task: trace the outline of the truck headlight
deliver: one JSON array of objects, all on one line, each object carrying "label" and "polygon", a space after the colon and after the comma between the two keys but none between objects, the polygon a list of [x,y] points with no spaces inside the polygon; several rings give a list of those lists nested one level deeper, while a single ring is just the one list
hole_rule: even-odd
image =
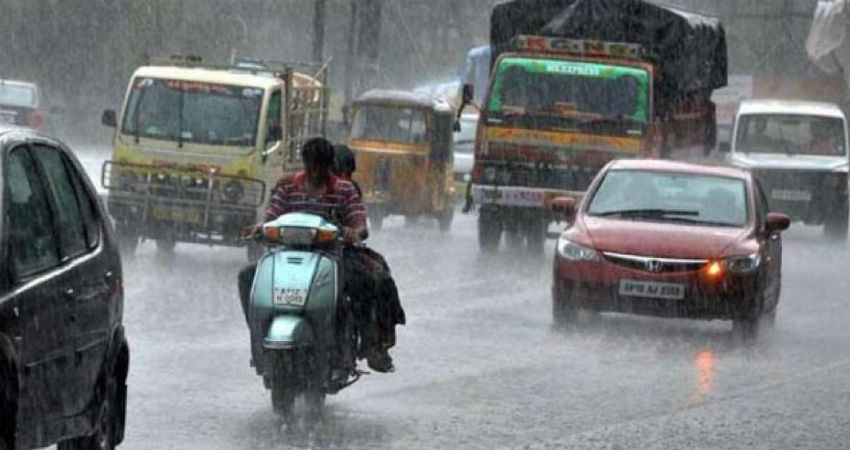
[{"label": "truck headlight", "polygon": [[557,252],[561,257],[570,261],[580,261],[595,262],[600,260],[599,253],[595,250],[589,247],[583,246],[562,237],[557,241]]},{"label": "truck headlight", "polygon": [[223,188],[222,193],[223,200],[228,201],[226,202],[236,203],[241,200],[244,194],[244,190],[241,184],[238,181],[232,180],[225,184]]}]

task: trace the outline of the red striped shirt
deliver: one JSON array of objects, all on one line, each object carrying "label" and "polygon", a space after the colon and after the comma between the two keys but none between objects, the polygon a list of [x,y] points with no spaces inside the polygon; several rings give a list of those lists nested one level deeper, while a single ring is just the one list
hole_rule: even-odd
[{"label": "red striped shirt", "polygon": [[266,221],[271,221],[284,214],[295,212],[314,212],[336,217],[341,221],[338,225],[355,229],[360,228],[366,228],[366,209],[357,190],[352,183],[329,174],[326,191],[317,197],[309,196],[306,190],[306,175],[303,171],[292,177],[281,179],[274,188],[266,211]]}]

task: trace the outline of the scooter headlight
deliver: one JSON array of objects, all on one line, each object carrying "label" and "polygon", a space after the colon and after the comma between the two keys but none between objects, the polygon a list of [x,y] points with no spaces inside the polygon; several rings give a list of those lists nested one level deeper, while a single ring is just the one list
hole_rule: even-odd
[{"label": "scooter headlight", "polygon": [[580,261],[593,262],[600,261],[599,253],[595,250],[589,247],[583,246],[561,237],[558,241],[557,245],[557,249],[559,256],[570,261]]}]

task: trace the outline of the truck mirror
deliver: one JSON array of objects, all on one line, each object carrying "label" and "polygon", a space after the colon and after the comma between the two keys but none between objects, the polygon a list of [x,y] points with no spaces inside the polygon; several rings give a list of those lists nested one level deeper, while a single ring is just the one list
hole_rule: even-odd
[{"label": "truck mirror", "polygon": [[268,128],[268,132],[266,140],[268,142],[276,142],[282,140],[282,127],[277,124],[270,124]]},{"label": "truck mirror", "polygon": [[470,84],[464,84],[462,88],[462,103],[465,107],[465,105],[471,103],[474,99],[474,86]]},{"label": "truck mirror", "polygon": [[107,109],[102,112],[101,123],[106,126],[114,128],[117,127],[117,115],[115,110]]}]

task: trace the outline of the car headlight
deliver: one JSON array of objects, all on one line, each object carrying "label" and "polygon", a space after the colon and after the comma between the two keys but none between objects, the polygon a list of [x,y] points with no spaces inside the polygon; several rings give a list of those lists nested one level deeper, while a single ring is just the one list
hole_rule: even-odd
[{"label": "car headlight", "polygon": [[587,262],[599,261],[599,253],[594,249],[577,244],[564,238],[559,238],[557,245],[558,254],[565,259],[572,261],[589,261]]},{"label": "car headlight", "polygon": [[730,273],[737,274],[747,274],[755,271],[761,266],[761,254],[757,252],[750,255],[744,256],[739,256],[727,258],[724,262],[725,267]]}]

